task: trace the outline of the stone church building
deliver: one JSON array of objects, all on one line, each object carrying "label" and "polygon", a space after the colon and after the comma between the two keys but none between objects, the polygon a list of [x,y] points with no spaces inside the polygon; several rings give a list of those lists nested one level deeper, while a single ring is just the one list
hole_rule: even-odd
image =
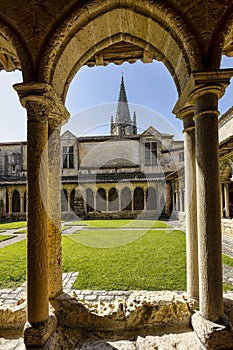
[{"label": "stone church building", "polygon": [[[123,77],[122,76],[115,118],[111,117],[110,128],[110,136],[94,136],[78,137],[68,130],[60,136],[61,148],[61,179],[62,185],[61,198],[61,208],[64,218],[111,218],[117,217],[132,218],[136,217],[161,218],[168,218],[172,215],[179,216],[184,210],[184,182],[182,176],[184,172],[184,150],[183,141],[175,141],[173,135],[162,133],[150,126],[142,134],[137,134],[136,112],[131,118]],[[1,220],[25,218],[27,209],[26,200],[26,183],[27,167],[26,162],[27,146],[26,142],[0,143]]]}]

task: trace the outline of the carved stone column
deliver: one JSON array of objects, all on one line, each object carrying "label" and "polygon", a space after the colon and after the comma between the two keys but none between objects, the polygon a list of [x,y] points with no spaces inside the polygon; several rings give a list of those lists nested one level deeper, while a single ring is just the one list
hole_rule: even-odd
[{"label": "carved stone column", "polygon": [[144,205],[143,209],[146,210],[147,210],[147,192],[145,188],[143,188],[144,200]]},{"label": "carved stone column", "polygon": [[225,217],[228,218],[230,217],[229,202],[229,183],[224,183],[224,190],[225,206]]},{"label": "carved stone column", "polygon": [[49,176],[49,181],[48,212],[49,216],[48,223],[48,267],[49,283],[48,287],[50,299],[55,297],[62,292],[62,261],[61,238],[61,189],[60,166],[60,125],[50,119],[48,133],[49,137],[48,150]]},{"label": "carved stone column", "polygon": [[24,214],[24,194],[20,193],[20,213],[23,214]]},{"label": "carved stone column", "polygon": [[51,88],[48,84],[40,83],[29,83],[27,84],[16,84],[14,87],[18,93],[22,104],[27,110],[27,170],[28,192],[28,208],[27,223],[28,227],[27,266],[27,311],[28,323],[25,329],[24,336],[25,346],[36,347],[44,346],[54,329],[56,322],[55,317],[49,317],[48,271],[48,216],[49,212],[48,197],[48,125],[49,115],[54,109],[57,103],[52,96]]},{"label": "carved stone column", "polygon": [[225,88],[229,83],[230,79],[233,74],[233,70],[224,70],[213,72],[193,72],[175,108],[177,112],[189,106],[194,106],[196,165],[197,193],[198,252],[199,266],[199,307],[200,311],[192,316],[192,325],[198,337],[205,347],[213,349],[221,348],[228,349],[232,348],[232,336],[231,327],[223,311],[222,272],[222,266],[220,198],[219,158],[218,129],[218,99],[223,95]]},{"label": "carved stone column", "polygon": [[71,210],[71,192],[68,188],[67,190],[67,211],[70,212]]},{"label": "carved stone column", "polygon": [[195,130],[193,118],[194,112],[193,108],[191,107],[185,109],[180,113],[179,117],[183,120],[184,128],[184,139],[185,173],[185,201],[186,223],[186,248],[187,270],[187,294],[189,298],[199,299],[199,288],[198,265],[198,243],[197,220],[197,208],[196,185],[196,175],[195,152]]},{"label": "carved stone column", "polygon": [[170,217],[172,210],[172,184],[170,182],[166,182],[166,205],[165,203],[166,210],[166,214],[169,218]]},{"label": "carved stone column", "polygon": [[12,191],[10,192],[8,192],[8,209],[9,209],[8,213],[11,214],[12,214],[12,199],[13,195]]},{"label": "carved stone column", "polygon": [[200,286],[200,311],[201,315],[210,320],[216,322],[222,317],[223,313],[222,279],[221,234],[220,199],[219,169],[218,146],[218,98],[216,93],[208,92],[196,98],[194,104],[195,108],[196,150],[197,182],[197,208],[198,220],[199,242]]}]

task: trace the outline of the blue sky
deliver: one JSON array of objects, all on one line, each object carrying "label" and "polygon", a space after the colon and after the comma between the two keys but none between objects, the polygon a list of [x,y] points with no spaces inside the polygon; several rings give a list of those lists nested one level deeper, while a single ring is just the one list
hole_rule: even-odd
[{"label": "blue sky", "polygon": [[[109,127],[110,117],[116,113],[116,103],[118,98],[122,73],[123,73],[131,115],[136,109],[138,125],[140,132],[148,126],[153,125],[158,131],[175,135],[176,139],[182,138],[182,122],[172,114],[172,110],[177,100],[177,94],[175,85],[168,71],[162,63],[156,61],[151,64],[144,64],[139,61],[134,64],[125,63],[119,66],[112,64],[105,67],[96,67],[92,68],[84,67],[77,73],[70,86],[66,100],[66,106],[70,113],[71,117],[68,123],[62,130],[69,129],[77,135],[82,135],[109,134]],[[12,87],[13,84],[22,81],[21,73],[17,71],[12,73],[8,73],[0,71],[0,85],[1,89],[0,98],[0,110],[2,123],[0,130],[0,142],[7,141],[21,141],[26,140],[26,111],[21,107],[16,93]],[[219,102],[219,107],[220,113],[223,113],[233,105],[233,82],[227,89],[225,94]],[[223,58],[222,67],[227,68],[233,68],[233,59]]]}]

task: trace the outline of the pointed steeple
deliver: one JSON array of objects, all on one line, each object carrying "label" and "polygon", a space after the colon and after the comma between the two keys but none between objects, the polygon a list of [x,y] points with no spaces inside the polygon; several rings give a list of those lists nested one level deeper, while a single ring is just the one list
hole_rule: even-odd
[{"label": "pointed steeple", "polygon": [[131,120],[130,115],[128,104],[126,92],[125,88],[123,75],[122,74],[120,90],[118,101],[116,116],[115,122],[119,124],[126,124],[130,125],[131,124]]},{"label": "pointed steeple", "polygon": [[119,95],[115,120],[111,117],[111,135],[119,136],[132,135],[136,134],[137,132],[136,120],[136,116],[135,114],[134,119],[132,122],[130,115],[129,109],[124,81],[123,75],[122,75]]}]

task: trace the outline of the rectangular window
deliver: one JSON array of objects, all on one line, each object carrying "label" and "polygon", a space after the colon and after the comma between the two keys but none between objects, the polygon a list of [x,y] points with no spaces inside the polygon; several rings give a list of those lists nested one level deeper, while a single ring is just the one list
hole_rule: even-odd
[{"label": "rectangular window", "polygon": [[155,142],[145,142],[145,151],[144,156],[145,154],[144,164],[147,166],[156,165],[157,163],[157,143]]},{"label": "rectangular window", "polygon": [[184,152],[180,152],[179,155],[179,162],[184,162]]},{"label": "rectangular window", "polygon": [[63,146],[63,168],[65,168],[69,169],[74,168],[74,146]]}]

